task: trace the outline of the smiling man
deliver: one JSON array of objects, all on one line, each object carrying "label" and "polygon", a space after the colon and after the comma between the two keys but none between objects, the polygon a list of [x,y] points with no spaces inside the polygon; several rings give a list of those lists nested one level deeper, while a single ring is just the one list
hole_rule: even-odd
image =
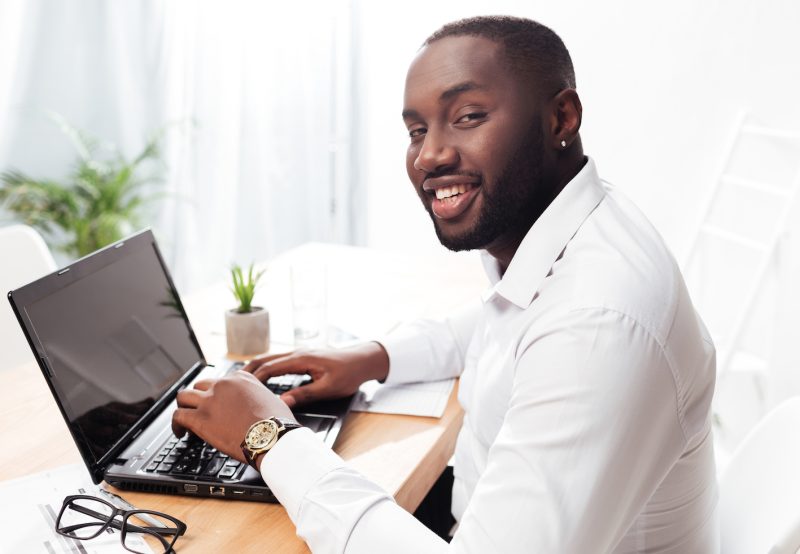
[{"label": "smiling man", "polygon": [[[411,323],[383,340],[344,350],[296,353],[253,360],[242,372],[180,392],[173,425],[177,435],[190,429],[233,457],[252,459],[314,552],[370,552],[709,553],[718,551],[714,465],[710,418],[715,373],[714,348],[691,303],[678,268],[657,233],[635,207],[598,177],[594,161],[584,156],[579,135],[582,113],[570,57],[561,40],[550,29],[527,19],[484,16],[448,24],[428,38],[408,71],[402,115],[410,136],[406,169],[443,245],[454,250],[481,249],[491,284],[479,305],[445,321]],[[459,525],[449,545],[397,506],[385,492],[349,468],[307,429],[291,429],[292,406],[309,400],[351,394],[367,379],[403,382],[438,379],[461,375],[459,398],[466,416],[456,445],[452,511]],[[315,381],[277,398],[260,381],[285,373],[309,373]],[[250,429],[277,434],[277,441],[264,454],[244,440]]]},{"label": "smiling man", "polygon": [[[500,27],[492,38],[455,34],[459,28],[468,29],[468,22],[444,28],[430,38],[424,51],[413,63],[408,75],[403,115],[411,140],[407,157],[407,171],[434,223],[441,244],[453,250],[487,249],[505,269],[533,223],[558,193],[585,162],[577,134],[581,117],[581,106],[574,88],[574,77],[569,56],[557,36],[540,33],[541,49],[555,58],[546,65],[540,60],[545,52],[515,53],[511,55],[496,42],[503,35]],[[547,131],[553,132],[555,150],[544,148]],[[556,122],[543,120],[548,108],[555,108]],[[545,129],[555,123],[557,129]]]}]

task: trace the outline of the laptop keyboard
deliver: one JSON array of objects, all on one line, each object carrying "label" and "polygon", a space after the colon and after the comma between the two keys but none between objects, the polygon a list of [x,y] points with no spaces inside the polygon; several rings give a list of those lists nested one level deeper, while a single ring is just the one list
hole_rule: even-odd
[{"label": "laptop keyboard", "polygon": [[[248,466],[217,450],[198,437],[190,434],[182,438],[169,437],[146,466],[145,471],[151,473],[160,473],[202,480],[206,479],[211,480],[219,478],[234,479]],[[267,388],[278,395],[291,389],[308,383],[312,379],[307,375],[286,375],[268,379],[266,384]],[[242,368],[244,364],[236,363],[231,367],[231,371]]]},{"label": "laptop keyboard", "polygon": [[145,471],[150,472],[163,473],[185,477],[205,478],[209,479],[222,478],[233,479],[243,467],[241,463],[218,451],[198,437],[189,435],[180,439],[173,437],[169,438],[157,454],[146,467]]}]

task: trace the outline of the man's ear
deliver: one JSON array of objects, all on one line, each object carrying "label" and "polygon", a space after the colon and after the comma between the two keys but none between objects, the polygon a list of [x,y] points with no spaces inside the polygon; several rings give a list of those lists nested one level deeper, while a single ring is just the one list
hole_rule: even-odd
[{"label": "man's ear", "polygon": [[564,89],[554,96],[551,103],[552,108],[551,113],[551,134],[552,146],[558,150],[565,150],[570,146],[577,136],[580,129],[582,118],[582,105],[576,89]]}]

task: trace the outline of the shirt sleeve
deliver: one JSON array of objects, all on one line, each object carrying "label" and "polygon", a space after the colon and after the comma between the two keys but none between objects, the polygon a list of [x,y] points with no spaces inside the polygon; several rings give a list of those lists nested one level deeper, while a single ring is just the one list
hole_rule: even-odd
[{"label": "shirt sleeve", "polygon": [[410,514],[397,505],[389,494],[374,483],[348,467],[342,459],[326,446],[309,429],[298,429],[283,436],[276,446],[262,458],[260,468],[264,480],[281,503],[296,526],[298,536],[304,539],[313,553],[427,552],[432,554],[447,551],[448,544],[420,523]]},{"label": "shirt sleeve", "polygon": [[686,443],[677,412],[676,387],[661,347],[643,328],[619,313],[600,310],[571,312],[541,331],[532,330],[518,348],[512,391],[506,416],[489,452],[486,464],[450,545],[437,537],[393,501],[385,491],[350,469],[307,430],[289,432],[264,459],[261,468],[266,480],[288,512],[299,533],[314,553],[423,552],[481,553],[518,551],[576,553],[612,551],[683,450]]},{"label": "shirt sleeve", "polygon": [[456,314],[441,321],[424,319],[402,325],[392,333],[377,340],[386,349],[390,363],[389,372],[385,382],[392,384],[440,380],[459,376],[463,370],[465,354],[475,328],[482,312],[481,301],[477,300]]}]

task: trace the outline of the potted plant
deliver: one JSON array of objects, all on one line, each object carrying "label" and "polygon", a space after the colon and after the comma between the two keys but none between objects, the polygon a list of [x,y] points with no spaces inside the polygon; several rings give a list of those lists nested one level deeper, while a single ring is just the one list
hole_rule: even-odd
[{"label": "potted plant", "polygon": [[[34,178],[20,171],[12,169],[0,173],[0,205],[15,215],[22,222],[35,228],[42,233],[51,247],[62,251],[72,258],[81,257],[124,237],[140,226],[144,208],[161,195],[149,185],[160,181],[160,131],[153,135],[138,155],[129,160],[114,148],[102,156],[99,142],[88,134],[71,126],[60,116],[51,113],[52,118],[74,145],[78,155],[72,172],[62,181]],[[143,171],[149,165],[156,172],[144,176]]]},{"label": "potted plant", "polygon": [[252,305],[253,300],[258,283],[264,272],[263,270],[255,273],[251,262],[246,274],[239,265],[235,264],[231,267],[232,285],[231,290],[239,304],[237,308],[230,309],[226,313],[226,331],[227,345],[229,354],[237,356],[250,356],[266,352],[269,348],[269,313],[266,309]]}]

